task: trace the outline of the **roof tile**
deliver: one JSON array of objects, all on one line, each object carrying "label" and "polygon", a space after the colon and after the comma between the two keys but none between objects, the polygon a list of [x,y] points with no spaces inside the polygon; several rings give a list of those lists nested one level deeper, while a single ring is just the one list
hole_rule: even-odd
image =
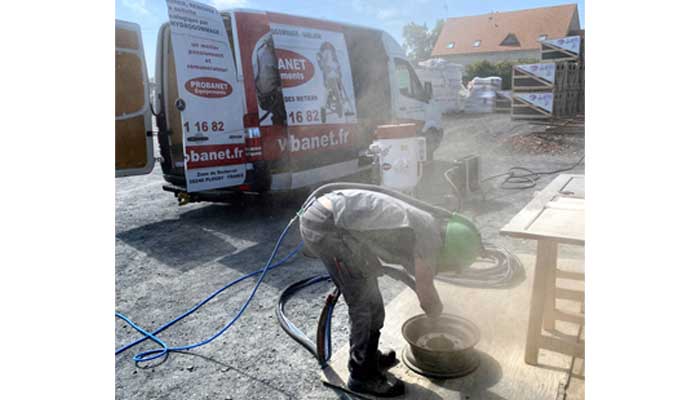
[{"label": "roof tile", "polygon": [[[578,11],[576,3],[558,6],[530,9],[507,12],[499,12],[482,15],[451,18],[447,19],[432,51],[432,56],[437,56],[494,52],[535,49],[539,49],[540,45],[537,39],[544,33],[549,38],[565,37],[569,32],[572,20],[577,16]],[[512,32],[520,42],[520,47],[512,46],[501,46],[501,42]],[[474,48],[473,44],[477,40],[481,41],[480,46]],[[451,42],[455,43],[451,49],[446,46]]]}]

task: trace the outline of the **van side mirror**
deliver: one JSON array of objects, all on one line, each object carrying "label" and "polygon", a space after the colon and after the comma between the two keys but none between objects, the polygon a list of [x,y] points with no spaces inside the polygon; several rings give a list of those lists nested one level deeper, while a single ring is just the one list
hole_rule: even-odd
[{"label": "van side mirror", "polygon": [[432,84],[433,83],[425,81],[424,84],[425,100],[428,101],[432,99],[433,97],[433,91]]}]

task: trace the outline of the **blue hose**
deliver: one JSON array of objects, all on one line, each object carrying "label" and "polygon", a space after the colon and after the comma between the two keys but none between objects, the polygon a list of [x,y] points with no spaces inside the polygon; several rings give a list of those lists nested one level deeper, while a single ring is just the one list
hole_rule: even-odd
[{"label": "blue hose", "polygon": [[[214,340],[236,323],[251,302],[268,271],[278,267],[290,260],[303,246],[303,241],[298,244],[295,249],[281,260],[274,264],[271,263],[278,251],[281,244],[297,217],[294,217],[288,224],[278,239],[274,248],[266,264],[262,269],[249,273],[230,282],[223,287],[214,292],[189,310],[167,323],[161,326],[152,332],[146,330],[136,324],[127,317],[120,313],[116,312],[115,315],[124,321],[137,331],[143,335],[143,337],[121,347],[116,350],[115,356],[135,345],[149,339],[153,341],[161,347],[158,349],[153,349],[141,352],[131,358],[136,362],[143,362],[153,360],[165,356],[172,351],[183,351],[193,349],[209,343]],[[214,335],[200,342],[188,345],[172,347],[156,336],[158,334],[194,312],[222,292],[232,286],[255,275],[260,275],[254,287],[238,313],[221,329]]]}]

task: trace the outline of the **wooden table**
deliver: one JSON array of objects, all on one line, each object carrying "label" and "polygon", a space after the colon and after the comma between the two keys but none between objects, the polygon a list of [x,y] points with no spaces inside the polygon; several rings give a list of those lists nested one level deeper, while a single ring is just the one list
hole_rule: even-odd
[{"label": "wooden table", "polygon": [[[501,234],[513,237],[537,240],[537,250],[527,333],[525,357],[525,362],[534,365],[538,363],[539,350],[544,349],[566,354],[580,358],[584,358],[585,343],[577,338],[564,335],[556,335],[555,321],[563,321],[576,324],[582,328],[584,324],[584,314],[562,311],[556,307],[556,299],[564,299],[584,303],[584,291],[556,287],[557,279],[583,281],[585,275],[580,272],[563,271],[557,268],[558,248],[559,244],[565,244],[585,246],[585,205],[584,175],[561,174],[535,196],[531,202],[516,215],[501,230]],[[542,328],[555,335],[542,335]]]}]

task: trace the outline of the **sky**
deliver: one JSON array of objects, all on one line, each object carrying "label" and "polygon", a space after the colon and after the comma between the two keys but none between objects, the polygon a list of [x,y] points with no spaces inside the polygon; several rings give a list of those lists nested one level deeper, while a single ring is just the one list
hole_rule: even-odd
[{"label": "sky", "polygon": [[[437,20],[442,18],[484,14],[497,11],[501,12],[574,3],[578,4],[581,28],[585,27],[585,14],[584,1],[564,0],[493,0],[489,1],[449,0],[314,0],[198,0],[221,10],[239,7],[268,11],[273,11],[350,23],[382,29],[391,34],[399,43],[403,43],[402,27],[411,21],[420,24],[425,23],[431,29]],[[165,0],[116,0],[116,18],[140,24],[142,32],[149,76],[154,76],[155,64],[156,39],[159,27],[168,20]]]}]

